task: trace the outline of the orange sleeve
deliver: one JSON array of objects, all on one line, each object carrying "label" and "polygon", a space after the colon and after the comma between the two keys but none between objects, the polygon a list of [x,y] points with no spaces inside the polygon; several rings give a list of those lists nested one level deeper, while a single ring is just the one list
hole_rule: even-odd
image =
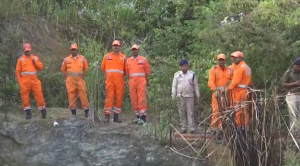
[{"label": "orange sleeve", "polygon": [[104,55],[101,65],[101,69],[103,73],[105,73],[106,65],[106,56],[108,55]]},{"label": "orange sleeve", "polygon": [[20,76],[22,68],[21,67],[21,63],[19,58],[18,58],[16,66],[15,75],[15,76],[17,80],[18,84],[20,84],[21,74]]},{"label": "orange sleeve", "polygon": [[150,67],[148,62],[146,58],[145,57],[144,70],[145,70],[146,78],[149,76],[150,72]]},{"label": "orange sleeve", "polygon": [[228,90],[231,90],[237,87],[240,83],[241,82],[244,70],[244,68],[240,67],[234,71],[234,75],[231,83],[228,87]]},{"label": "orange sleeve", "polygon": [[86,75],[87,74],[89,69],[88,64],[86,58],[84,58],[83,65],[84,75]]},{"label": "orange sleeve", "polygon": [[38,56],[34,55],[36,56],[36,62],[34,64],[37,70],[42,70],[43,69],[43,65]]},{"label": "orange sleeve", "polygon": [[61,70],[64,75],[67,76],[67,68],[66,61],[64,58],[61,68]]},{"label": "orange sleeve", "polygon": [[208,86],[213,92],[216,88],[215,81],[215,73],[214,68],[211,68],[209,72]]}]

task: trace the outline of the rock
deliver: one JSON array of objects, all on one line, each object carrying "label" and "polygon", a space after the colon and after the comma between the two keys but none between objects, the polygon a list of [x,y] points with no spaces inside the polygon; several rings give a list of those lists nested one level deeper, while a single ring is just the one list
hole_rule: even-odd
[{"label": "rock", "polygon": [[141,126],[135,125],[128,127],[128,124],[117,124],[111,123],[107,126],[93,127],[94,128],[87,127],[86,119],[77,118],[73,119],[69,118],[56,119],[60,125],[56,128],[51,127],[51,122],[43,121],[28,121],[24,124],[11,122],[5,125],[0,126],[0,159],[0,163],[11,165],[30,166],[34,165],[53,166],[84,166],[88,165],[93,166],[119,166],[117,165],[136,166],[140,165],[147,166],[160,165],[169,166],[180,166],[187,165],[186,159],[169,151],[165,148],[160,146],[148,135],[144,132],[140,132]]}]

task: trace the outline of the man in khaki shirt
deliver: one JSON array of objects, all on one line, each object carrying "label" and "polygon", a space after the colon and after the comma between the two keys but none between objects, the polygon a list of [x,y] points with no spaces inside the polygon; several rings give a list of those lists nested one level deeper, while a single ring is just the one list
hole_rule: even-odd
[{"label": "man in khaki shirt", "polygon": [[286,102],[288,106],[289,111],[290,125],[290,131],[293,135],[294,136],[299,137],[300,135],[300,57],[295,57],[293,60],[293,64],[292,68],[287,71],[284,75],[282,79],[282,87],[286,89],[287,89],[288,93],[286,96]]},{"label": "man in khaki shirt", "polygon": [[185,58],[179,62],[179,65],[181,69],[181,71],[176,72],[174,75],[172,86],[172,98],[174,99],[177,97],[179,100],[177,104],[182,124],[181,133],[187,133],[187,128],[189,128],[191,134],[195,134],[194,113],[193,115],[194,109],[194,92],[196,93],[197,101],[198,102],[199,102],[200,96],[198,84],[197,79],[194,72],[189,70],[188,69],[188,62]]}]

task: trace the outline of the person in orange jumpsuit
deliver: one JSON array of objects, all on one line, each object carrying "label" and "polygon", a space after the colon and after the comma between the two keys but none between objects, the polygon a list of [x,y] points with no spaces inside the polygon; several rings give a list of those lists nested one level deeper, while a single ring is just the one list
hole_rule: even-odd
[{"label": "person in orange jumpsuit", "polygon": [[86,58],[83,56],[78,54],[78,47],[76,43],[72,43],[70,47],[71,53],[71,55],[70,55],[64,59],[61,68],[62,73],[65,75],[66,79],[66,87],[68,95],[69,107],[71,109],[72,115],[76,115],[76,97],[77,99],[78,95],[85,113],[85,117],[89,117],[89,110],[87,94],[86,81],[85,83],[84,76],[87,74],[88,70],[88,64]]},{"label": "person in orange jumpsuit", "polygon": [[115,39],[112,43],[112,52],[108,53],[109,54],[104,55],[102,62],[101,67],[102,72],[105,74],[105,91],[106,95],[104,109],[105,119],[105,123],[109,123],[110,115],[113,110],[114,114],[114,117],[113,122],[121,123],[122,122],[119,117],[120,112],[121,114],[122,103],[124,92],[125,80],[124,82],[125,72],[125,68],[126,56],[120,52],[120,41],[116,40]]},{"label": "person in orange jumpsuit", "polygon": [[31,108],[29,95],[31,91],[33,94],[38,107],[40,110],[43,118],[45,119],[47,114],[46,111],[46,103],[45,103],[42,91],[41,82],[37,77],[37,71],[41,71],[43,67],[43,65],[38,56],[35,55],[31,53],[31,45],[27,43],[23,45],[24,54],[19,57],[17,61],[15,74],[20,90],[20,95],[22,102],[22,107],[23,109],[26,113],[26,119],[31,119]]},{"label": "person in orange jumpsuit", "polygon": [[235,109],[235,124],[238,129],[245,130],[249,127],[249,114],[247,109],[248,91],[249,86],[251,86],[251,69],[244,61],[244,56],[242,52],[238,51],[231,53],[232,58],[233,56],[234,58],[234,63],[236,64],[236,68],[234,72],[233,78],[230,84],[227,89],[225,90],[229,92],[232,91],[233,100],[233,104]]},{"label": "person in orange jumpsuit", "polygon": [[210,124],[211,130],[216,130],[221,129],[220,108],[225,109],[226,106],[224,96],[221,91],[224,90],[228,84],[230,80],[232,75],[232,71],[231,69],[226,67],[225,65],[225,61],[226,57],[225,54],[219,54],[217,57],[217,65],[211,68],[209,72],[208,86],[212,92],[212,96],[211,101],[212,111],[211,126]]},{"label": "person in orange jumpsuit", "polygon": [[147,106],[146,95],[146,91],[147,77],[149,76],[150,72],[150,67],[148,62],[146,58],[144,57],[139,55],[139,46],[137,45],[133,45],[131,49],[132,49],[132,57],[128,58],[126,62],[126,73],[129,80],[128,85],[129,83],[129,89],[131,104],[134,111],[136,115],[137,121],[136,119],[135,123],[138,123],[139,118],[140,119],[145,122],[146,122],[146,114]]}]

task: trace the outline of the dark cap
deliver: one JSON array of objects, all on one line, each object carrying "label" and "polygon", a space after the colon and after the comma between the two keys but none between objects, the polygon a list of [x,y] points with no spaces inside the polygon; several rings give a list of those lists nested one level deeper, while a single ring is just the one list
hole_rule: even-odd
[{"label": "dark cap", "polygon": [[182,59],[179,63],[179,66],[182,66],[189,63],[188,62],[186,59]]},{"label": "dark cap", "polygon": [[300,67],[300,57],[298,56],[296,57],[294,57],[293,60],[293,65],[297,65],[298,66],[299,65]]}]

